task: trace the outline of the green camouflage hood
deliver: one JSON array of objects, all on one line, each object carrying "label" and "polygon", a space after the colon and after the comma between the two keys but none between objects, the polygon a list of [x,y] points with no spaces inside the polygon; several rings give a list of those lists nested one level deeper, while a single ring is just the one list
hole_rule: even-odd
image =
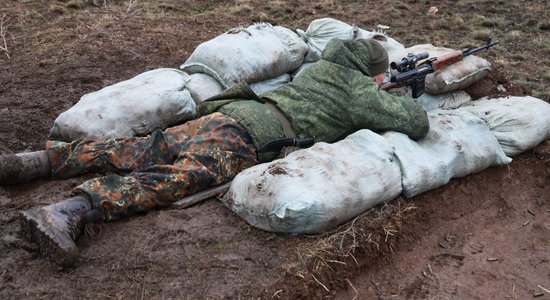
[{"label": "green camouflage hood", "polygon": [[333,39],[327,45],[322,55],[322,59],[352,69],[357,70],[368,76],[374,76],[383,72],[388,68],[388,58],[386,50],[377,42],[371,39],[363,39],[348,41]]}]

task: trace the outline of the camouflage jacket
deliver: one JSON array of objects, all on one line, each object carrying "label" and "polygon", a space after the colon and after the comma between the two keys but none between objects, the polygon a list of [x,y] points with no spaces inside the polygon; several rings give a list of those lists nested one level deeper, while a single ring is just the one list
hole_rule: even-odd
[{"label": "camouflage jacket", "polygon": [[[282,126],[274,114],[261,102],[268,101],[274,104],[286,115],[298,137],[314,136],[316,141],[335,142],[360,129],[366,128],[375,131],[398,131],[406,134],[413,139],[418,139],[424,136],[429,128],[427,114],[418,103],[406,98],[393,95],[380,90],[368,70],[369,57],[368,51],[362,43],[354,41],[343,41],[334,39],[328,43],[320,60],[305,70],[289,84],[265,94],[260,98],[254,94],[246,84],[240,84],[198,105],[198,113],[202,115],[218,111],[230,116],[241,123],[248,131],[258,147],[271,140],[284,137]],[[265,160],[274,158],[261,154],[260,159]]]}]

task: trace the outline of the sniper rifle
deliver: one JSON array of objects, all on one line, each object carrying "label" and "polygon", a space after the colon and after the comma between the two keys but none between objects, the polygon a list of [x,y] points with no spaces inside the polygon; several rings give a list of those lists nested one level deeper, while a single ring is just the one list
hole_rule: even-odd
[{"label": "sniper rifle", "polygon": [[391,89],[406,86],[411,86],[412,90],[412,98],[418,98],[424,93],[425,79],[426,75],[434,72],[459,61],[460,61],[467,56],[477,52],[491,47],[499,43],[498,41],[492,42],[490,39],[486,44],[476,48],[468,48],[461,50],[457,50],[437,58],[431,58],[417,66],[416,63],[429,57],[429,55],[426,51],[418,54],[410,53],[405,57],[398,61],[395,61],[390,64],[390,68],[397,70],[398,74],[391,77],[389,82],[382,84],[379,88],[384,91]]}]

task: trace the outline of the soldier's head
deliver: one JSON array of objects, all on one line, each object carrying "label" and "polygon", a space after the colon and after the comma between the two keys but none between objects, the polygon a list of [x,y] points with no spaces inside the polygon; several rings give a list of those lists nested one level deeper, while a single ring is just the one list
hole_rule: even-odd
[{"label": "soldier's head", "polygon": [[389,67],[389,62],[388,55],[386,51],[376,40],[370,39],[360,39],[359,41],[368,49],[369,57],[370,57],[369,70],[371,76],[375,77],[380,74],[384,73]]},{"label": "soldier's head", "polygon": [[372,39],[367,39],[341,40],[334,38],[326,46],[322,55],[325,60],[350,68],[356,69],[368,76],[372,77],[376,77],[376,75],[382,74],[388,69],[389,63],[387,52],[378,42]]}]

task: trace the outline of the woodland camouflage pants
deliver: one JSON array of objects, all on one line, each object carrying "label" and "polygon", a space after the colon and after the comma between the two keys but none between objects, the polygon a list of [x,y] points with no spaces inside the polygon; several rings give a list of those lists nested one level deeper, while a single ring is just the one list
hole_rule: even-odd
[{"label": "woodland camouflage pants", "polygon": [[71,143],[52,141],[48,142],[46,148],[49,154],[52,168],[52,177],[65,178],[89,172],[109,172],[124,173],[128,175],[112,175],[96,178],[85,182],[73,190],[74,194],[84,194],[90,198],[94,206],[102,209],[105,220],[113,220],[155,207],[165,206],[185,196],[228,181],[242,170],[257,163],[256,147],[246,130],[236,121],[222,113],[214,113],[178,126],[169,128],[164,131],[157,130],[149,136],[99,141],[88,141],[78,140]]}]

